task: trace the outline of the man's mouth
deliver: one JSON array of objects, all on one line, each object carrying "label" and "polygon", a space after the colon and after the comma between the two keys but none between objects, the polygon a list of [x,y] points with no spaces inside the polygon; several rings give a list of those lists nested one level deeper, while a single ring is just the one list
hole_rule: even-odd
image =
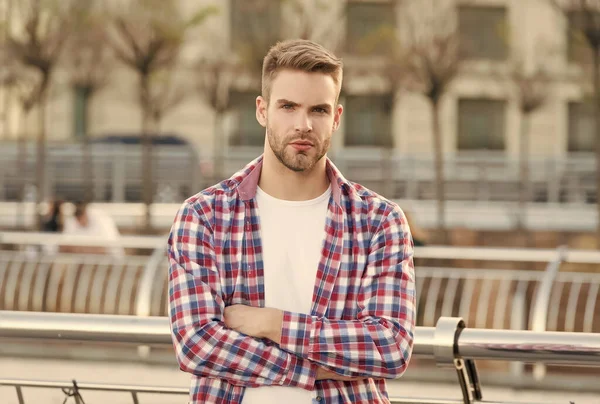
[{"label": "man's mouth", "polygon": [[289,144],[294,148],[299,151],[306,151],[313,147],[314,146],[312,142],[304,140],[300,140],[292,142]]}]

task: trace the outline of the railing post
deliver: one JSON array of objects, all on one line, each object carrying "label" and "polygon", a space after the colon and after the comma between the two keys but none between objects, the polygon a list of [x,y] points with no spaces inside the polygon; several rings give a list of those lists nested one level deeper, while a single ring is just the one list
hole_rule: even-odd
[{"label": "railing post", "polygon": [[559,168],[559,162],[555,160],[553,165],[553,162],[550,158],[547,162],[546,173],[547,176],[548,200],[549,203],[558,203],[560,198],[560,182],[562,170],[562,166]]},{"label": "railing post", "polygon": [[458,379],[461,389],[464,404],[471,404],[482,399],[482,395],[477,371],[475,363],[472,359],[465,359],[460,356],[458,342],[461,331],[465,328],[465,324],[462,318],[440,317],[436,325],[434,336],[434,355],[437,366],[447,368],[455,368],[457,373]]},{"label": "railing post", "polygon": [[[521,281],[518,285],[513,298],[512,315],[511,314],[510,328],[513,330],[525,330],[527,326],[526,318],[525,314],[526,310],[526,294],[528,283]],[[522,376],[524,371],[524,362],[510,362],[509,369],[510,367],[510,373],[515,379]]]},{"label": "railing post", "polygon": [[[418,199],[418,187],[419,179],[418,175],[419,165],[415,157],[411,155],[409,156],[403,157],[404,162],[408,167],[406,171],[407,175],[405,178],[406,184],[406,188],[403,197],[406,199]],[[422,162],[422,166],[427,164]]]},{"label": "railing post", "polygon": [[[548,310],[553,284],[562,262],[564,261],[567,250],[566,246],[562,246],[557,249],[557,255],[555,259],[549,262],[545,270],[543,278],[537,291],[536,297],[532,311],[532,320],[531,329],[534,331],[546,331],[547,317]],[[540,380],[544,378],[546,371],[544,364],[534,364],[533,375],[536,380]]]},{"label": "railing post", "polygon": [[[157,246],[146,265],[140,282],[136,302],[136,315],[144,317],[150,316],[151,312],[152,292],[153,285],[155,281],[157,273],[164,258],[167,243],[165,242]],[[143,358],[148,358],[150,351],[150,347],[145,345],[138,346],[138,354]]]},{"label": "railing post", "polygon": [[22,391],[21,386],[15,386],[18,400],[19,404],[25,404],[25,403]]},{"label": "railing post", "polygon": [[125,156],[123,152],[120,148],[115,147],[113,151],[112,180],[112,202],[123,202],[125,199],[125,181],[126,171]]}]

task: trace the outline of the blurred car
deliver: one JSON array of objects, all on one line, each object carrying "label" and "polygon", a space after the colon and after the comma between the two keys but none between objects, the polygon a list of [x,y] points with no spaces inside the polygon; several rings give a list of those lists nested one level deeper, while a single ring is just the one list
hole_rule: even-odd
[{"label": "blurred car", "polygon": [[[140,145],[142,142],[142,133],[125,133],[123,134],[112,134],[99,136],[90,138],[90,143],[95,144],[113,144],[136,145]],[[149,136],[153,145],[187,146],[191,147],[190,143],[181,137],[175,134],[151,134]]]}]

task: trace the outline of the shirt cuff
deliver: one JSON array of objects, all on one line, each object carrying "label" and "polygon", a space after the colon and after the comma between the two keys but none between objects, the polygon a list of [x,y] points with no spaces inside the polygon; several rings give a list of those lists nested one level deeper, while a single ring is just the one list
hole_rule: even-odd
[{"label": "shirt cuff", "polygon": [[282,385],[301,388],[306,390],[313,391],[315,388],[317,365],[309,361],[310,360],[300,358],[294,355],[290,354],[290,363],[288,372],[279,384]]},{"label": "shirt cuff", "polygon": [[284,311],[281,334],[280,348],[304,358],[308,357],[310,353],[310,348],[312,339],[313,323],[313,318],[309,315]]}]

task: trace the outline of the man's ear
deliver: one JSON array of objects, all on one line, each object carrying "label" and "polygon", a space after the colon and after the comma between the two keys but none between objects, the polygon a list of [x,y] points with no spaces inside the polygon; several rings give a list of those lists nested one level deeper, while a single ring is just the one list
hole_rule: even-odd
[{"label": "man's ear", "polygon": [[340,125],[341,121],[341,117],[343,113],[343,106],[340,104],[338,104],[335,109],[334,114],[333,131],[337,131]]},{"label": "man's ear", "polygon": [[261,126],[266,127],[267,125],[267,113],[268,103],[262,96],[258,96],[256,99],[256,117]]}]

